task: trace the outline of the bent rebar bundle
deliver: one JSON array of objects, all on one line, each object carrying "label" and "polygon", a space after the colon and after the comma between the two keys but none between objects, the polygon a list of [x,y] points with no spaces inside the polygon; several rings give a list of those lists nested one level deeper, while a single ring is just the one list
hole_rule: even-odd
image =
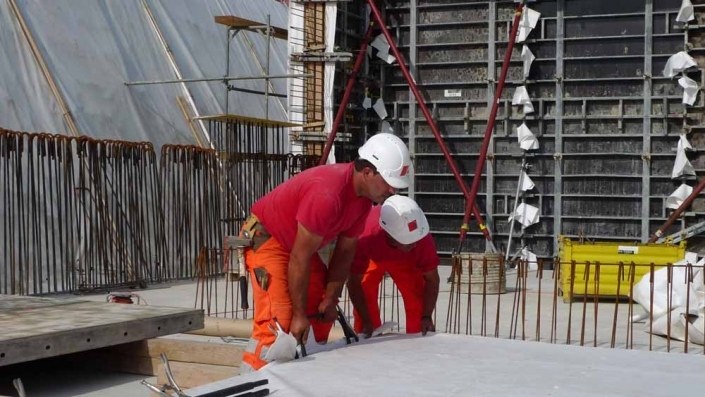
[{"label": "bent rebar bundle", "polygon": [[[165,162],[164,181],[166,189],[164,209],[172,208],[173,212],[170,216],[187,217],[191,214],[191,222],[175,222],[166,228],[172,231],[169,247],[178,251],[171,254],[169,262],[193,272],[189,274],[181,273],[180,277],[190,276],[198,278],[196,306],[205,310],[207,315],[229,314],[237,319],[242,309],[239,285],[222,276],[225,268],[224,264],[223,241],[226,236],[237,236],[254,202],[293,175],[307,168],[317,165],[319,156],[307,155],[294,155],[288,152],[288,138],[285,124],[266,120],[229,115],[207,120],[214,150],[208,150],[196,147],[186,147],[201,154],[186,154],[187,158],[204,158],[203,164],[208,166],[208,181],[203,174],[205,170],[187,172],[179,169],[176,173],[193,175],[190,183],[208,187],[203,191],[177,186],[187,184],[185,177],[170,178],[165,176],[173,174],[175,165],[170,161]],[[205,233],[205,239],[194,243],[190,228],[196,224],[203,229],[198,233]],[[224,302],[218,303],[218,282],[226,283]],[[185,161],[183,166],[193,166],[193,162]],[[171,198],[177,202],[168,202]]]},{"label": "bent rebar bundle", "polygon": [[[254,201],[297,172],[316,164],[318,157],[288,154],[286,130],[282,124],[266,120],[229,118],[209,121],[215,150],[192,146],[164,145],[159,162],[151,144],[0,130],[0,204],[5,210],[0,219],[0,294],[42,294],[94,289],[196,277],[216,278],[222,274],[222,244],[224,236],[237,234]],[[195,266],[203,249],[212,253],[209,257],[213,264],[205,274]]]},{"label": "bent rebar bundle", "polygon": [[5,209],[0,230],[2,270],[0,274],[0,292],[7,294],[40,294],[154,280],[154,264],[162,263],[162,250],[159,244],[158,214],[152,209],[160,200],[155,155],[151,144],[67,137],[59,135],[22,133],[0,129],[0,205]]}]

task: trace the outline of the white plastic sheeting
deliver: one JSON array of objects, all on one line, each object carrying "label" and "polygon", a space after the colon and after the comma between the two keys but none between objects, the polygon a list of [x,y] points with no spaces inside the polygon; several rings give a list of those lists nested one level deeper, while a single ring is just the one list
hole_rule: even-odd
[{"label": "white plastic sheeting", "polygon": [[[140,0],[111,1],[103,0],[16,0],[19,9],[81,133],[95,138],[153,142],[158,149],[164,143],[196,144],[176,99],[184,94],[178,84],[124,86],[125,81],[160,80],[176,79],[174,71]],[[264,23],[269,13],[273,26],[286,27],[287,7],[273,0],[248,1],[226,0],[146,0],[184,78],[218,77],[225,75],[226,27],[213,22],[216,15],[233,15]],[[68,133],[60,110],[33,56],[8,2],[0,2],[0,127],[17,130]],[[230,55],[231,75],[261,75],[265,61],[266,37],[252,32],[241,32],[231,42]],[[224,113],[225,86],[220,82],[187,84],[200,115]],[[230,96],[230,113],[264,118],[264,96],[234,92]],[[270,74],[287,74],[286,42],[272,38],[270,61]],[[270,98],[270,119],[286,120],[286,100]],[[231,82],[235,86],[264,91],[264,80]],[[277,80],[272,83],[276,91],[284,94],[287,81]]]},{"label": "white plastic sheeting", "polygon": [[627,396],[673,396],[698,395],[705,387],[705,379],[702,374],[705,367],[701,356],[676,354],[656,354],[652,352],[615,349],[590,348],[544,343],[533,343],[484,337],[437,334],[428,336],[394,335],[368,339],[340,348],[310,355],[303,359],[289,362],[256,372],[215,382],[185,391],[187,395],[199,395],[247,382],[266,379],[272,396],[284,397],[297,396],[502,396],[580,396],[584,397]]},{"label": "white plastic sheeting", "polygon": [[[287,54],[298,53],[303,52],[304,34],[304,7],[303,3],[295,2],[290,2],[288,15],[289,31],[287,46]],[[287,94],[289,106],[289,121],[298,124],[303,124],[305,116],[304,97],[305,78],[288,79],[287,90]],[[292,63],[287,67],[290,74],[302,74],[306,72],[302,62]],[[291,144],[291,153],[298,154],[303,152],[303,145],[299,143]]]},{"label": "white plastic sheeting", "polygon": [[[335,105],[333,89],[334,88],[335,70],[336,62],[326,62],[324,68],[324,112],[325,130],[326,134],[331,134],[335,115]],[[335,48],[335,38],[337,14],[337,4],[333,2],[325,4],[325,34],[326,52],[334,52]],[[336,163],[335,152],[335,148],[333,145],[328,158],[328,163]]]},{"label": "white plastic sheeting", "polygon": [[[705,259],[696,262],[698,256],[692,253],[687,253],[685,259],[673,264],[670,280],[667,267],[661,268],[653,273],[653,296],[651,290],[651,277],[650,272],[643,276],[641,280],[634,285],[633,298],[644,310],[643,314],[632,319],[636,321],[647,319],[647,323],[644,327],[645,331],[683,341],[687,338],[691,343],[704,344],[705,326],[705,288],[702,271]],[[688,273],[687,263],[692,264],[692,282],[686,282]],[[653,318],[651,327],[648,323],[649,317]]]}]

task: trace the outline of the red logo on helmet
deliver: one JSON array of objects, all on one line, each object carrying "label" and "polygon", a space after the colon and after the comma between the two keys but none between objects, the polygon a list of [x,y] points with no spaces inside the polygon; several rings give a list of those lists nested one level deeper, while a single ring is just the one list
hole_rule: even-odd
[{"label": "red logo on helmet", "polygon": [[402,177],[406,175],[408,173],[409,167],[408,165],[404,165],[401,171],[400,176]]},{"label": "red logo on helmet", "polygon": [[418,227],[416,220],[409,222],[407,226],[408,226],[409,233],[415,231]]}]

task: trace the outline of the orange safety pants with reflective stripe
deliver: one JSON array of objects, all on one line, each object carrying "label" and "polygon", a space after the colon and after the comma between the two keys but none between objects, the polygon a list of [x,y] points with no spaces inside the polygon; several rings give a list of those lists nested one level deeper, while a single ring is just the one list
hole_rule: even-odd
[{"label": "orange safety pants with reflective stripe", "polygon": [[[406,322],[406,333],[412,334],[421,332],[421,320],[423,309],[423,303],[425,280],[422,273],[411,264],[404,261],[392,261],[380,263],[370,261],[369,266],[362,279],[362,286],[367,307],[375,329],[382,325],[378,300],[379,287],[385,273],[389,273],[401,293],[404,303]],[[361,332],[363,328],[363,323],[358,313],[354,309],[354,328],[357,333]]]},{"label": "orange safety pants with reflective stripe", "polygon": [[[292,315],[292,306],[288,286],[288,270],[290,254],[275,238],[270,238],[254,252],[250,247],[245,250],[245,259],[252,283],[254,310],[253,331],[247,348],[243,355],[243,366],[251,368],[241,368],[241,373],[251,370],[258,370],[268,363],[262,359],[270,347],[274,342],[276,337],[269,328],[270,323],[276,330],[273,319],[275,317],[285,331],[289,331]],[[318,307],[324,296],[327,277],[327,268],[316,252],[310,259],[310,274],[307,304],[307,315],[318,313]],[[327,341],[333,322],[325,323],[316,319],[310,319],[316,341],[321,342]],[[267,291],[263,290],[256,280],[254,268],[264,268],[269,277]]]}]

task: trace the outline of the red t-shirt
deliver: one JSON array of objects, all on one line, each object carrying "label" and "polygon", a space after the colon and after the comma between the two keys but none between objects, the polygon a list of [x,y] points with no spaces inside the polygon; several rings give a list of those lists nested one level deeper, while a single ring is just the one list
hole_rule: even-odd
[{"label": "red t-shirt", "polygon": [[372,206],[372,200],[355,194],[352,180],[354,169],[353,163],[344,163],[319,166],[306,170],[280,185],[253,205],[252,213],[256,215],[267,230],[283,247],[290,251],[294,243],[299,222],[313,233],[323,237],[321,248],[340,235],[347,237],[357,238],[363,230],[366,217]]},{"label": "red t-shirt", "polygon": [[436,269],[439,265],[440,261],[432,235],[430,233],[422,239],[408,252],[404,252],[389,245],[386,233],[379,224],[379,220],[381,212],[381,205],[376,205],[369,213],[366,221],[364,230],[358,241],[355,258],[353,262],[351,273],[356,274],[364,274],[371,260],[380,265],[386,262],[402,262],[414,267],[423,273]]}]

